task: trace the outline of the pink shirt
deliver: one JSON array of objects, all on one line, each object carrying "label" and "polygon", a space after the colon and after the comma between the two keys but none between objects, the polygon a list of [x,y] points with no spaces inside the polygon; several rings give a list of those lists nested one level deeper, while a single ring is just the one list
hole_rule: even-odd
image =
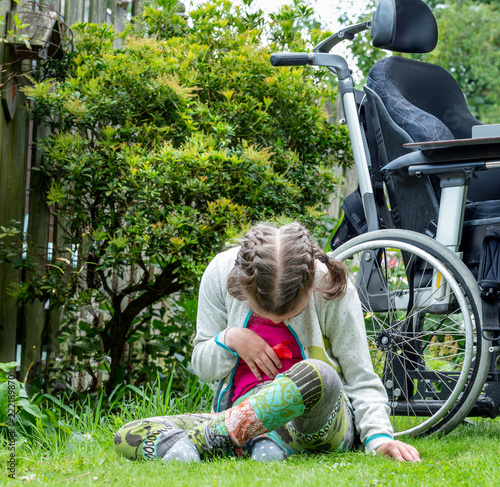
[{"label": "pink shirt", "polygon": [[[247,328],[255,332],[267,342],[272,347],[278,344],[285,342],[287,347],[292,351],[292,358],[280,358],[282,365],[280,373],[287,371],[296,363],[303,360],[300,348],[294,336],[284,322],[277,324],[269,320],[252,313]],[[258,380],[245,362],[241,359],[233,376],[234,391],[233,402],[261,382],[273,380],[261,371],[262,380]]]}]

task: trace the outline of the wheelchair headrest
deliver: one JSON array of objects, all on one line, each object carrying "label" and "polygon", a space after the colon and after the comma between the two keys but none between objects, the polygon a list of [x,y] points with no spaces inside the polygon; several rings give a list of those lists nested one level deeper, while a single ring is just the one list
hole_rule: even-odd
[{"label": "wheelchair headrest", "polygon": [[372,21],[372,42],[373,46],[395,52],[414,53],[424,53],[432,51],[436,46],[438,38],[437,24],[433,14],[427,5],[421,0],[380,0]]}]

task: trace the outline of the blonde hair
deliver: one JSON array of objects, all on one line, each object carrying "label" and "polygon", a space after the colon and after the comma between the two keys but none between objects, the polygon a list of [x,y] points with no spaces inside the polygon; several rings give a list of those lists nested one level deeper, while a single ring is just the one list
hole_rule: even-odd
[{"label": "blonde hair", "polygon": [[310,292],[314,284],[315,270],[315,258],[326,264],[329,272],[321,282],[321,286],[325,299],[333,299],[345,295],[347,283],[347,272],[345,266],[340,262],[328,257],[316,244],[307,230],[300,223],[293,223],[279,228],[266,224],[258,224],[244,236],[235,264],[228,277],[228,292],[238,300],[252,299],[259,309],[278,316],[285,315],[295,310],[305,295]]}]

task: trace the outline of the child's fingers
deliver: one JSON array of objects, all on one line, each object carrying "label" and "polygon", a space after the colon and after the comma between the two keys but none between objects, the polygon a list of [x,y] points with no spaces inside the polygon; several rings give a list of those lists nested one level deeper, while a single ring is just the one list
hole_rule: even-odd
[{"label": "child's fingers", "polygon": [[412,461],[420,461],[420,455],[417,449],[410,445],[405,445],[407,446],[410,457],[409,460]]},{"label": "child's fingers", "polygon": [[397,440],[389,442],[377,448],[377,453],[393,458],[399,461],[420,461],[420,457],[417,449],[412,446]]},{"label": "child's fingers", "polygon": [[264,339],[251,330],[240,328],[231,328],[226,332],[225,341],[227,346],[238,354],[241,359],[245,361],[254,375],[259,380],[263,379],[261,372],[266,374],[269,378],[273,378],[279,374],[279,370],[282,366],[280,359],[276,353],[267,343]]},{"label": "child's fingers", "polygon": [[270,356],[266,354],[263,354],[255,360],[256,363],[260,370],[265,373],[268,377],[273,378],[279,374],[279,370],[274,362]]},{"label": "child's fingers", "polygon": [[275,373],[275,376],[279,374],[282,367],[282,363],[279,357],[276,352],[272,347],[268,346],[269,347],[265,350],[268,356],[271,361],[271,367]]},{"label": "child's fingers", "polygon": [[258,368],[254,363],[250,364],[251,363],[247,363],[247,364],[254,375],[258,380],[262,380],[262,377]]}]

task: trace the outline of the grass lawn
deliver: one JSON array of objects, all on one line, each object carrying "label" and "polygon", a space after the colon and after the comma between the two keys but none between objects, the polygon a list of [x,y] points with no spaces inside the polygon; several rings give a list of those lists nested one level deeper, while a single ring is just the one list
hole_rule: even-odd
[{"label": "grass lawn", "polygon": [[413,439],[407,440],[421,451],[422,462],[417,464],[401,464],[381,457],[369,456],[360,451],[337,455],[301,456],[292,457],[281,463],[260,464],[249,460],[226,459],[197,464],[190,464],[151,462],[133,462],[117,457],[112,448],[112,432],[110,426],[95,428],[92,440],[72,441],[63,445],[54,445],[48,449],[25,444],[16,449],[16,480],[8,479],[6,466],[9,453],[4,446],[0,451],[0,464],[2,468],[2,485],[63,485],[86,486],[111,485],[144,487],[149,486],[184,486],[188,487],[217,486],[337,486],[441,486],[445,485],[490,486],[500,485],[500,422],[486,420],[475,426],[463,425],[445,437]]}]

